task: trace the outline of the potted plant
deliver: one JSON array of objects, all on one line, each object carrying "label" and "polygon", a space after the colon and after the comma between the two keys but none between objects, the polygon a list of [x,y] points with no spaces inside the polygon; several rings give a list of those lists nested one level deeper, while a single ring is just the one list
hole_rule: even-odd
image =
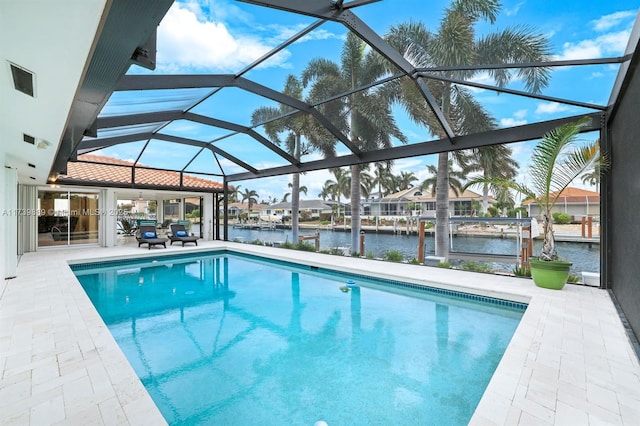
[{"label": "potted plant", "polygon": [[539,258],[529,258],[531,274],[535,284],[540,287],[555,289],[563,289],[569,275],[571,263],[560,260],[556,252],[553,224],[552,210],[561,194],[571,183],[574,179],[593,167],[599,167],[602,173],[608,166],[608,158],[600,153],[599,141],[595,141],[582,146],[575,146],[579,132],[588,122],[589,118],[585,117],[580,120],[560,126],[546,133],[533,150],[528,175],[530,185],[522,184],[512,181],[487,177],[474,178],[465,185],[465,189],[474,185],[489,184],[495,187],[505,187],[516,191],[535,202],[539,206],[543,221],[543,244]]}]

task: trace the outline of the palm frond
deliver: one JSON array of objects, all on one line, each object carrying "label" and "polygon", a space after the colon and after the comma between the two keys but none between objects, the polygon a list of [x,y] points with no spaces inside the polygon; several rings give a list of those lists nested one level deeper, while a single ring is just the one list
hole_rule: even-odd
[{"label": "palm frond", "polygon": [[[551,59],[551,47],[547,37],[525,26],[506,29],[500,32],[490,33],[485,37],[478,40],[476,49],[479,62],[488,64],[499,63],[516,63],[541,62]],[[548,85],[550,77],[550,69],[543,67],[520,68],[515,75],[524,80],[526,89],[534,93],[540,93],[541,89]],[[512,71],[504,69],[487,70],[498,86],[503,87],[513,78]]]}]

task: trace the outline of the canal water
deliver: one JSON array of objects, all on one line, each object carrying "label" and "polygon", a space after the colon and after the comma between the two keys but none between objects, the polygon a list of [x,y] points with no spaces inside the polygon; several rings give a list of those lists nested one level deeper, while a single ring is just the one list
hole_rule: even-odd
[{"label": "canal water", "polygon": [[[402,253],[407,261],[417,257],[418,236],[414,235],[403,235],[385,234],[369,232],[365,234],[365,252],[381,259],[388,250],[396,250]],[[517,255],[517,243],[516,238],[507,238],[476,236],[464,236],[458,235],[453,238],[453,251],[469,253],[512,255]],[[556,249],[560,257],[573,263],[572,268],[572,274],[578,274],[582,271],[591,272],[600,272],[600,245],[583,243],[563,242],[556,242]],[[229,227],[229,240],[236,239],[243,242],[251,242],[257,240],[264,242],[292,242],[291,230],[253,230],[233,228]],[[351,234],[347,232],[320,230],[320,249],[330,249],[338,247],[348,247],[351,243]],[[433,235],[426,235],[425,240],[425,253],[432,254],[435,250],[435,243]],[[493,269],[511,271],[515,265],[488,262]],[[542,240],[534,240],[534,246],[533,255],[539,255],[541,248]],[[313,234],[315,230],[300,230],[299,235]]]}]

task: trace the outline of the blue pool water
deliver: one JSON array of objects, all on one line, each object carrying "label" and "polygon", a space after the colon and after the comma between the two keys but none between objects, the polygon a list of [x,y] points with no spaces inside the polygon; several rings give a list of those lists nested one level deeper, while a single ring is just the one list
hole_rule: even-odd
[{"label": "blue pool water", "polygon": [[443,291],[419,291],[397,282],[387,284],[361,276],[345,275],[225,252],[112,264],[73,266],[74,272],[130,362],[169,424],[178,425],[312,425],[322,419],[329,425],[367,425],[414,424],[467,425],[524,312],[524,306],[512,303],[486,303],[459,296],[446,296]]}]

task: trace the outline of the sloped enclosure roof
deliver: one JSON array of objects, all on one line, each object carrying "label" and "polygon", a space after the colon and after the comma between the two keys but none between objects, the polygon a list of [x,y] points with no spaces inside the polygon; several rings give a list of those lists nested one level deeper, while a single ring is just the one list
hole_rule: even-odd
[{"label": "sloped enclosure roof", "polygon": [[[67,131],[51,171],[51,180],[94,172],[93,178],[142,187],[150,182],[148,175],[160,176],[152,168],[172,172],[173,184],[192,175],[207,180],[223,179],[228,182],[417,156],[495,144],[534,140],[558,125],[587,115],[592,119],[583,131],[600,131],[606,123],[637,47],[638,34],[637,21],[625,52],[621,56],[572,59],[556,59],[537,63],[477,64],[449,68],[441,67],[419,68],[388,44],[383,36],[386,29],[374,29],[358,15],[370,8],[377,11],[396,6],[400,0],[363,0],[341,1],[319,0],[241,0],[232,3],[241,10],[264,8],[265,26],[272,14],[288,14],[292,27],[302,28],[267,52],[256,52],[249,64],[229,73],[208,75],[200,69],[194,74],[169,74],[167,69],[148,70],[133,66],[126,76],[125,62],[155,69],[155,52],[164,48],[155,44],[156,28],[173,3],[169,0],[145,0],[145,10],[138,10],[137,2],[114,0],[108,15],[71,115]],[[363,91],[377,90],[401,80],[416,86],[426,108],[440,128],[436,133],[416,126],[407,141],[393,140],[386,148],[364,149],[359,142],[350,139],[349,130],[325,113],[322,107]],[[327,33],[344,35],[351,31],[365,42],[369,50],[377,52],[391,71],[375,82],[311,102],[306,94],[299,98],[283,93],[287,74],[300,76],[313,54],[308,41]],[[499,129],[463,134],[457,133],[450,126],[428,83],[438,81],[482,92],[484,105],[490,112],[492,99],[533,106],[535,101],[566,105],[564,116],[520,125],[503,124]],[[452,77],[454,71],[502,69],[506,71],[545,68],[569,72],[589,66],[595,72],[607,68],[612,76],[603,88],[601,99],[584,99],[578,87],[588,81],[578,80],[570,98],[551,92],[532,93],[523,88],[523,83],[515,79],[505,86]],[[264,127],[272,122],[302,114],[336,141],[335,156],[302,155],[298,161],[284,143],[270,138]],[[291,58],[292,69],[282,69],[280,79],[266,73],[270,63],[282,55]],[[262,106],[280,111],[277,117],[256,122],[252,114]],[[405,110],[394,106],[391,111],[397,123],[411,122]],[[131,158],[132,164],[119,168],[104,157]],[[336,39],[335,56],[325,59],[340,63],[340,51],[344,41],[344,37]],[[442,13],[425,4],[424,10],[415,11],[416,15]],[[79,166],[81,162],[90,162],[91,168]],[[97,163],[109,164],[107,169],[98,167]]]}]

